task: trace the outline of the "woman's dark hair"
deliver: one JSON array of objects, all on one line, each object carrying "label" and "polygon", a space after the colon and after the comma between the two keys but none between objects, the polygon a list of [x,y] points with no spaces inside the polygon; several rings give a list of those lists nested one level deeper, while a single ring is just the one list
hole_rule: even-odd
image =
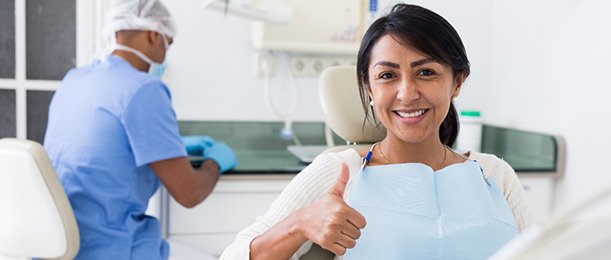
[{"label": "woman's dark hair", "polygon": [[[386,35],[391,35],[405,46],[415,49],[429,56],[442,64],[450,66],[453,71],[454,80],[463,80],[470,74],[470,64],[463,44],[456,30],[441,16],[425,8],[416,5],[404,4],[396,4],[387,15],[376,20],[367,30],[362,40],[358,54],[357,63],[357,78],[362,105],[366,115],[366,121],[375,125],[379,125],[372,111],[372,117],[375,122],[371,122],[368,108],[370,100],[367,90],[369,83],[369,69],[371,50],[380,38]],[[440,127],[439,132],[441,142],[446,145],[453,146],[459,130],[458,114],[452,102],[448,112]]]}]

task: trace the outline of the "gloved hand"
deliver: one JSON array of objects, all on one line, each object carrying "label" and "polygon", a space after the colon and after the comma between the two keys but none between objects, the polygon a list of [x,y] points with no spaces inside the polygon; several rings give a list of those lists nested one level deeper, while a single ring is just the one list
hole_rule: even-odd
[{"label": "gloved hand", "polygon": [[212,137],[208,136],[183,136],[185,137],[181,137],[181,139],[189,155],[198,156],[203,156],[204,150],[214,145],[216,142]]},{"label": "gloved hand", "polygon": [[221,172],[224,172],[233,168],[237,165],[237,160],[232,150],[229,146],[222,142],[217,142],[219,143],[215,143],[209,147],[205,148],[203,155],[204,159],[211,159],[215,161],[219,166]]}]

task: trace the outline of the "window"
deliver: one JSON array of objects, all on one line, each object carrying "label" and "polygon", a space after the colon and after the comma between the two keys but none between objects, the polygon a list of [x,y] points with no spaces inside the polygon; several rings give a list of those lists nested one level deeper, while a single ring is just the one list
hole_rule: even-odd
[{"label": "window", "polygon": [[84,1],[70,0],[0,0],[0,59],[0,137],[11,137],[26,138],[42,143],[47,122],[48,107],[54,92],[58,87],[60,81],[68,70],[85,62],[87,50],[84,46],[91,46],[94,38],[95,22],[100,16],[95,11],[95,7],[105,0]]},{"label": "window", "polygon": [[75,0],[26,0],[26,79],[51,80],[61,80],[67,71],[76,65],[76,19]]},{"label": "window", "polygon": [[16,118],[15,95],[15,90],[0,89],[0,138],[5,137],[16,136]]},{"label": "window", "polygon": [[15,79],[15,9],[14,0],[0,0],[0,17],[0,78],[6,78]]}]

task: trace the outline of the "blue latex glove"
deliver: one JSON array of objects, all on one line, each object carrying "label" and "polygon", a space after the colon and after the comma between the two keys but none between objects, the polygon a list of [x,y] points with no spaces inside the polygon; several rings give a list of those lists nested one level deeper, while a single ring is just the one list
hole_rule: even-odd
[{"label": "blue latex glove", "polygon": [[217,142],[211,146],[206,148],[203,155],[204,159],[212,159],[217,163],[219,167],[221,172],[224,172],[233,168],[237,165],[237,160],[232,150],[229,146],[222,142]]},{"label": "blue latex glove", "polygon": [[216,142],[212,137],[208,136],[183,136],[185,137],[181,137],[181,139],[189,155],[198,156],[203,156],[205,149],[206,149],[214,145]]}]

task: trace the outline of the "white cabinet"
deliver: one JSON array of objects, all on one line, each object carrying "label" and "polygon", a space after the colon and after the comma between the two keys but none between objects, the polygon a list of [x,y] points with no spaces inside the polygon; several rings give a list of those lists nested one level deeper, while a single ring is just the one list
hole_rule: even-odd
[{"label": "white cabinet", "polygon": [[548,218],[553,209],[555,185],[555,179],[553,175],[522,174],[518,174],[518,177],[524,189],[527,203],[531,213],[532,220],[538,223],[542,222]]},{"label": "white cabinet", "polygon": [[254,222],[256,217],[264,214],[274,200],[295,175],[290,173],[283,175],[264,175],[222,176],[212,194],[201,204],[191,209],[186,209],[171,198],[169,205],[168,238],[169,239],[214,255],[220,255],[226,246],[232,242],[238,232]]}]

